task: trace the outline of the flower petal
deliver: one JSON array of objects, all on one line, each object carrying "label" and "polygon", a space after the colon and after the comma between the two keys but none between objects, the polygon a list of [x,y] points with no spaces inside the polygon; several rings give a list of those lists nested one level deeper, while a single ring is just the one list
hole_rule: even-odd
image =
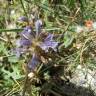
[{"label": "flower petal", "polygon": [[48,52],[49,48],[52,48],[55,52],[56,50],[57,45],[58,47],[58,42],[55,42],[53,39],[53,34],[47,34],[49,35],[45,38],[44,42],[40,45],[41,48],[47,52]]},{"label": "flower petal", "polygon": [[41,50],[46,50],[44,51],[48,52],[49,48],[52,48],[55,52],[56,50],[57,45],[58,47],[58,42],[52,41],[47,41],[43,43],[39,46],[43,49]]},{"label": "flower petal", "polygon": [[31,60],[28,65],[28,67],[32,70],[34,70],[39,62],[37,55],[34,53]]},{"label": "flower petal", "polygon": [[42,25],[42,21],[40,19],[36,21],[35,24],[36,32],[36,36],[40,34]]},{"label": "flower petal", "polygon": [[24,16],[22,16],[18,18],[18,21],[21,22],[28,22],[28,18]]},{"label": "flower petal", "polygon": [[31,26],[26,26],[21,34],[21,36],[22,36],[27,39],[29,39],[33,37],[34,37],[34,32],[33,34]]},{"label": "flower petal", "polygon": [[23,46],[30,46],[32,44],[30,40],[26,39],[21,39],[20,41],[20,45]]},{"label": "flower petal", "polygon": [[48,35],[45,39],[44,41],[49,41],[53,39],[53,34],[48,34]]},{"label": "flower petal", "polygon": [[29,40],[25,38],[21,38],[23,39],[18,39],[16,42],[17,47],[28,46],[32,45],[32,42]]}]

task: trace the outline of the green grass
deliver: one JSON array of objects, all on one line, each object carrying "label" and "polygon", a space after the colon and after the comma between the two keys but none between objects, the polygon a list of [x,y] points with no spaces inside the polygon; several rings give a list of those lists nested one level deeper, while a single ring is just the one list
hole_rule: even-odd
[{"label": "green grass", "polygon": [[[25,96],[39,96],[39,92],[42,96],[46,96],[46,94],[49,96],[52,94],[52,96],[61,96],[65,94],[61,88],[65,85],[61,83],[66,81],[68,76],[70,77],[70,72],[73,73],[78,65],[80,64],[84,67],[86,66],[91,69],[91,70],[96,69],[96,60],[95,56],[96,42],[96,35],[95,31],[90,32],[89,29],[86,33],[86,30],[80,33],[75,32],[76,26],[80,25],[85,26],[84,23],[85,20],[91,20],[95,21],[96,19],[96,1],[94,0],[12,0],[14,1],[8,3],[8,0],[1,0],[0,3],[0,36],[1,34],[0,41],[0,92],[0,96],[16,96],[20,94],[22,94],[22,90],[24,89],[24,78],[26,74],[26,68],[25,68],[29,58],[27,54],[18,59],[10,50],[16,47],[15,41],[19,38],[18,36],[19,32],[22,32],[23,28],[21,24],[21,26],[17,25],[17,21],[18,17],[23,16],[27,16],[30,22],[32,18],[31,19],[32,13],[33,13],[37,12],[42,18],[44,22],[44,25],[43,30],[54,34],[57,36],[55,39],[62,44],[58,47],[58,51],[59,52],[55,53],[55,56],[52,61],[46,63],[49,63],[47,64],[39,64],[41,65],[37,67],[37,72],[34,77],[28,80],[27,81],[25,90],[26,88]],[[9,28],[9,25],[13,26],[12,25],[12,24],[16,24],[15,28]],[[82,47],[78,48],[79,44]],[[32,25],[34,32],[34,25]],[[11,12],[14,11],[13,13]]]}]

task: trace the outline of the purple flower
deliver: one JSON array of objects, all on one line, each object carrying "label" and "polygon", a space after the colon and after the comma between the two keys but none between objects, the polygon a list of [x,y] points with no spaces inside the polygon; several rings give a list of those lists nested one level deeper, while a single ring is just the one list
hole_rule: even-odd
[{"label": "purple flower", "polygon": [[39,62],[38,57],[34,52],[32,58],[30,61],[28,65],[28,67],[32,70],[33,70],[37,67],[36,66]]},{"label": "purple flower", "polygon": [[[20,36],[22,37],[18,40],[17,41],[17,45],[19,45],[18,47],[17,54],[19,54],[19,55],[25,52],[25,53],[29,51],[25,51],[27,50],[31,50],[30,51],[32,55],[33,53],[32,58],[29,63],[28,65],[30,69],[34,70],[39,62],[41,58],[42,55],[44,58],[44,54],[47,54],[49,50],[49,48],[54,49],[52,50],[56,51],[56,47],[58,46],[58,42],[54,41],[53,39],[54,35],[49,33],[50,34],[48,34],[44,36],[41,35],[44,34],[42,35],[46,34],[41,32],[42,22],[41,20],[37,20],[35,23],[36,32],[33,32],[31,27],[29,26],[25,27],[23,31]],[[21,49],[22,47],[22,51]]]},{"label": "purple flower", "polygon": [[37,35],[41,32],[42,22],[41,20],[38,20],[35,22],[36,34]]},{"label": "purple flower", "polygon": [[41,50],[46,50],[44,51],[48,52],[49,48],[52,48],[55,52],[56,50],[57,45],[58,47],[58,42],[55,42],[53,39],[53,34],[50,34],[45,38],[44,42],[39,46],[43,49]]},{"label": "purple flower", "polygon": [[18,18],[18,21],[21,22],[28,22],[28,18],[24,16],[22,16]]},{"label": "purple flower", "polygon": [[21,34],[21,37],[23,37],[27,39],[32,38],[30,37],[35,35],[34,34],[32,30],[31,26],[26,26]]}]

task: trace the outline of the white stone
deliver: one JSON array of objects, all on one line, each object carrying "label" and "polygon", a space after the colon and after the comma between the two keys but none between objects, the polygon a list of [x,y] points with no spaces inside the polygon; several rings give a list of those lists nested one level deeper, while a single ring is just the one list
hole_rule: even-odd
[{"label": "white stone", "polygon": [[82,32],[83,31],[83,27],[81,26],[77,26],[75,31],[78,33]]},{"label": "white stone", "polygon": [[94,22],[93,25],[93,29],[96,30],[96,22]]}]

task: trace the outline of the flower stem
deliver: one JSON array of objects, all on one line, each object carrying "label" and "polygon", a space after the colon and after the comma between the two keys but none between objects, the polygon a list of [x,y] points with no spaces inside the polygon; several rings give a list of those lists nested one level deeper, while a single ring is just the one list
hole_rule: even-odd
[{"label": "flower stem", "polygon": [[26,86],[28,79],[28,70],[26,73],[24,84],[22,95],[23,96],[25,96],[26,90],[27,89]]}]

